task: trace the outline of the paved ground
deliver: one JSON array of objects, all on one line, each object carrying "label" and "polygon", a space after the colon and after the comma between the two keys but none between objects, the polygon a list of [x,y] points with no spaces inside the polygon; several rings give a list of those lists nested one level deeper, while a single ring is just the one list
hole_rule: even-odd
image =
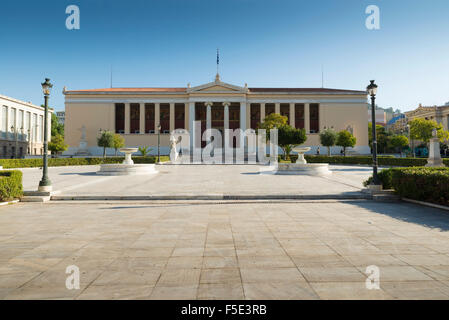
[{"label": "paved ground", "polygon": [[[58,298],[97,299],[295,299],[449,299],[449,215],[443,211],[403,203],[355,202],[319,202],[241,203],[215,204],[208,202],[177,202],[169,203],[151,202],[20,204],[0,208],[0,299],[54,299]],[[73,264],[80,268],[81,289],[71,291],[66,289],[66,267]],[[380,267],[380,290],[369,290],[365,288],[366,268],[369,264]]]},{"label": "paved ground", "polygon": [[[261,167],[254,165],[184,165],[180,166],[166,165],[158,166],[159,173],[155,175],[109,177],[95,175],[100,166],[64,167],[49,168],[49,175],[55,190],[60,190],[62,195],[79,196],[99,196],[103,195],[116,196],[140,196],[145,195],[162,196],[231,195],[345,195],[359,194],[362,187],[362,182],[371,175],[371,168],[367,167],[347,166],[331,166],[333,174],[327,177],[269,175],[259,174]],[[43,170],[36,168],[22,170],[24,174],[24,190],[36,190]]]}]

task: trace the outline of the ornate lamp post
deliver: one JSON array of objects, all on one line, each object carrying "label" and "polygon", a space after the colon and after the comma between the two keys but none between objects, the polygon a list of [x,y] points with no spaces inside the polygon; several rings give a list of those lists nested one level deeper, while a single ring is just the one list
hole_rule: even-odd
[{"label": "ornate lamp post", "polygon": [[158,164],[160,161],[160,137],[161,125],[159,124],[157,128],[158,130]]},{"label": "ornate lamp post", "polygon": [[378,172],[377,149],[377,145],[376,128],[375,113],[376,109],[375,104],[375,100],[378,86],[374,83],[376,81],[371,79],[370,84],[367,88],[368,94],[369,94],[371,98],[372,118],[372,142],[373,170],[373,175],[372,186],[379,186],[380,182],[378,176]]},{"label": "ornate lamp post", "polygon": [[44,141],[43,164],[43,173],[42,180],[40,181],[38,190],[47,192],[52,190],[51,182],[48,177],[48,101],[51,89],[54,86],[50,83],[50,79],[46,78],[44,83],[42,83],[42,86],[45,102],[44,129]]}]

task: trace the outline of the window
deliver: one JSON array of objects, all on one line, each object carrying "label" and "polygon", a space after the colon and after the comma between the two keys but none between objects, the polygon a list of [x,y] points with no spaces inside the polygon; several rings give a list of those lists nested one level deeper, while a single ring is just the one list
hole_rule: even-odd
[{"label": "window", "polygon": [[170,105],[168,104],[161,104],[160,107],[160,117],[161,133],[165,133],[169,132],[170,128]]},{"label": "window", "polygon": [[270,103],[265,105],[265,116],[267,116],[273,113],[275,113],[275,104]]},{"label": "window", "polygon": [[17,129],[16,126],[16,110],[15,108],[11,108],[10,117],[10,128],[7,129],[10,130],[10,137],[11,139],[15,139],[15,131],[13,130]]},{"label": "window", "polygon": [[37,133],[38,129],[37,118],[37,114],[33,114],[32,123],[32,136],[33,142],[36,142],[37,140]]},{"label": "window", "polygon": [[280,104],[280,113],[282,116],[286,116],[288,119],[287,124],[291,123],[290,122],[290,105],[288,104]]},{"label": "window", "polygon": [[1,134],[2,138],[6,139],[7,135],[7,130],[8,132],[7,125],[7,114],[8,110],[6,106],[2,106],[2,110],[1,127]]},{"label": "window", "polygon": [[318,133],[319,131],[319,104],[310,104],[310,133]]},{"label": "window", "polygon": [[43,117],[41,114],[39,117],[39,122],[38,137],[38,141],[41,142],[43,141],[44,126],[43,123]]},{"label": "window", "polygon": [[260,104],[250,104],[251,125],[251,129],[257,129],[258,125],[261,121],[261,115],[260,111],[261,107]]},{"label": "window", "polygon": [[130,133],[140,133],[140,104],[136,103],[131,103],[130,106]]},{"label": "window", "polygon": [[18,133],[20,138],[18,139],[20,140],[24,140],[24,122],[23,124],[24,118],[24,112],[23,110],[19,110],[18,126],[17,127]]},{"label": "window", "polygon": [[295,104],[295,127],[298,129],[304,129],[304,104]]},{"label": "window", "polygon": [[155,133],[155,105],[153,104],[145,104],[145,132],[148,133]]},{"label": "window", "polygon": [[120,133],[123,134],[125,129],[125,105],[122,103],[118,103],[116,104],[115,105],[115,127],[116,133]]},{"label": "window", "polygon": [[175,104],[175,129],[185,129],[185,105],[183,104]]}]

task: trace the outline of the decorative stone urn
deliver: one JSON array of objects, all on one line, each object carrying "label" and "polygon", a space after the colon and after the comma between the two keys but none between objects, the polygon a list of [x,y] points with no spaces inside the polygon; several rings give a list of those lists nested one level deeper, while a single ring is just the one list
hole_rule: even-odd
[{"label": "decorative stone urn", "polygon": [[129,165],[133,165],[134,163],[132,159],[132,154],[138,151],[138,148],[123,148],[119,149],[120,152],[125,153],[125,159],[123,163],[124,164]]},{"label": "decorative stone urn", "polygon": [[295,147],[291,149],[293,150],[293,151],[298,153],[298,158],[296,162],[298,164],[307,164],[307,162],[304,157],[304,155],[305,153],[310,151],[312,149],[309,147]]}]

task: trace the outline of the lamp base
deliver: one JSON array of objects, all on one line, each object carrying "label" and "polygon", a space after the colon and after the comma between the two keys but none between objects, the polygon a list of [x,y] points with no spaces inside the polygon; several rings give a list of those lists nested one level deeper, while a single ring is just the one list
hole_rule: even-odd
[{"label": "lamp base", "polygon": [[52,190],[52,185],[39,185],[38,190],[40,192],[51,192]]}]

